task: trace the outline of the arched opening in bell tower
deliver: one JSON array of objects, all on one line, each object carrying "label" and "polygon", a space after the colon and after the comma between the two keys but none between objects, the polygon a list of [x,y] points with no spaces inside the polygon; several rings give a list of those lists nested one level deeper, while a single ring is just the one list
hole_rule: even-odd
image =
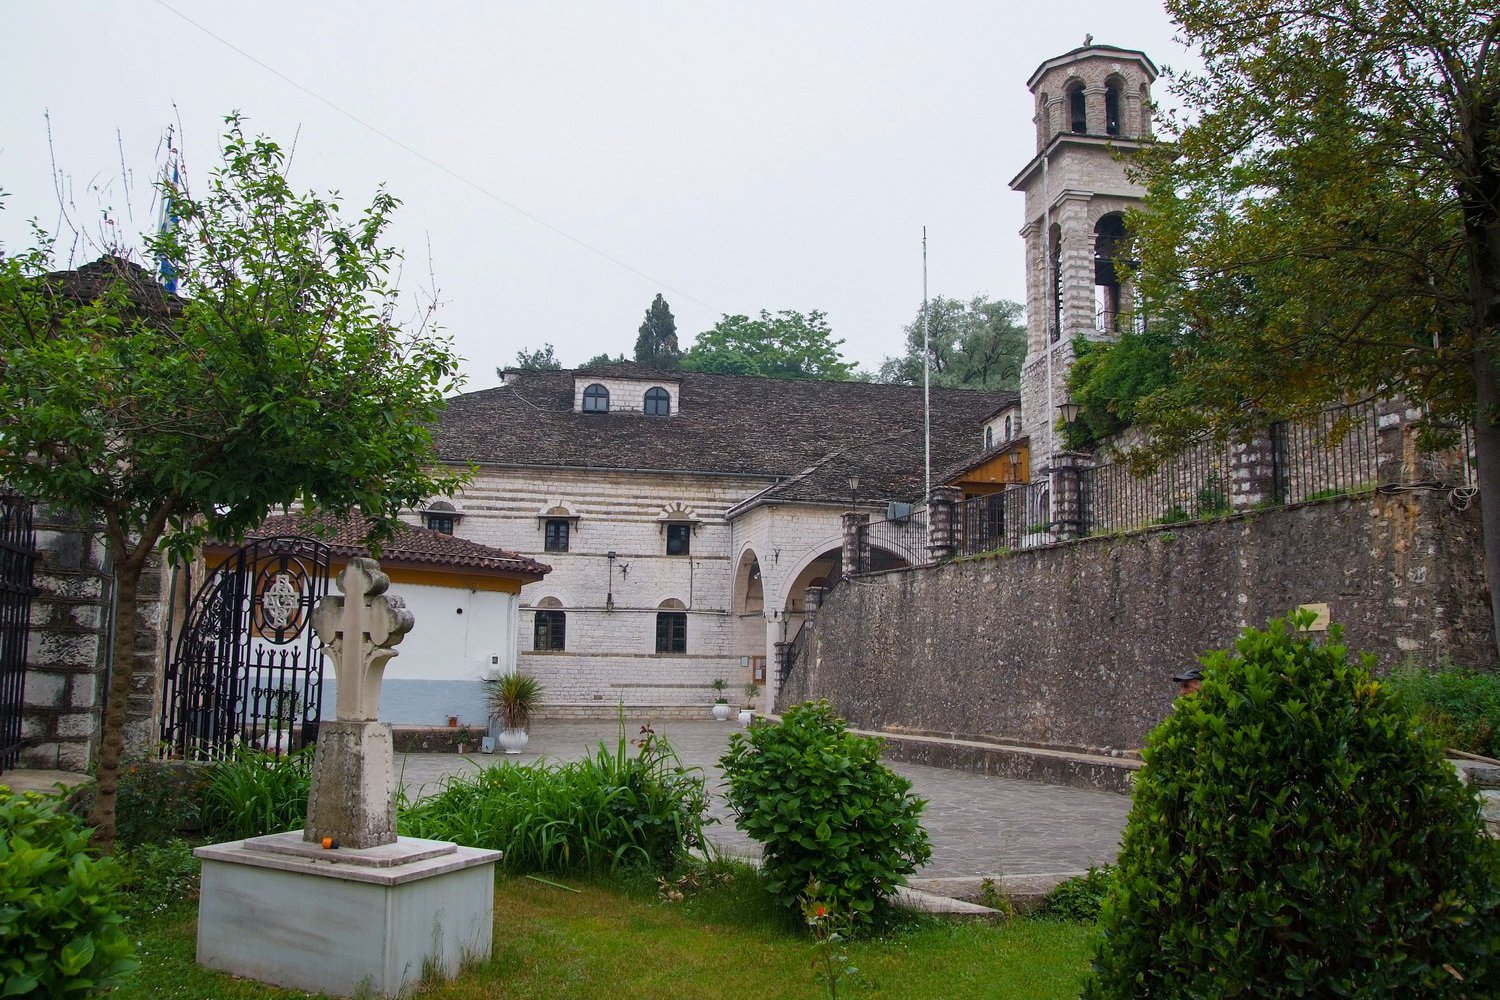
[{"label": "arched opening in bell tower", "polygon": [[1094,268],[1096,327],[1098,331],[1117,334],[1121,332],[1125,305],[1120,280],[1121,276],[1116,266],[1119,252],[1125,241],[1126,233],[1122,213],[1112,212],[1101,217],[1095,227]]},{"label": "arched opening in bell tower", "polygon": [[1048,234],[1049,254],[1048,265],[1049,326],[1048,341],[1054,343],[1060,340],[1062,323],[1062,268],[1061,227],[1055,223],[1049,227]]}]

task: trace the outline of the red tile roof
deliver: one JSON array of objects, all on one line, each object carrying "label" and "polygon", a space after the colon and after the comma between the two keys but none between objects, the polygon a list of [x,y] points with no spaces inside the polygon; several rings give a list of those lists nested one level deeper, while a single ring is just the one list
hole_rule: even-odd
[{"label": "red tile roof", "polygon": [[[458,570],[477,570],[496,575],[512,575],[532,579],[540,579],[551,570],[550,566],[516,553],[424,528],[403,524],[394,537],[382,547],[379,558],[388,563],[419,564]],[[335,556],[345,558],[371,555],[363,540],[368,527],[364,517],[357,512],[344,521],[327,523],[322,532],[318,531],[316,518],[304,513],[269,516],[249,537],[268,538],[283,535],[305,535],[317,537],[330,546]]]}]

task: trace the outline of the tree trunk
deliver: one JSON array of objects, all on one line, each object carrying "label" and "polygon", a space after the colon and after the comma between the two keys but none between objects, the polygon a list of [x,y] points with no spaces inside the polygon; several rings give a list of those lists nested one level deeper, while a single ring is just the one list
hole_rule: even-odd
[{"label": "tree trunk", "polygon": [[146,561],[119,550],[111,543],[115,573],[115,614],[109,685],[96,768],[96,786],[94,803],[87,821],[94,829],[91,842],[103,854],[112,853],[116,836],[116,805],[129,697],[134,670],[139,581]]},{"label": "tree trunk", "polygon": [[1482,526],[1484,560],[1492,617],[1492,638],[1500,658],[1500,423],[1500,371],[1493,352],[1477,349],[1474,358],[1475,395],[1474,445],[1476,464],[1476,479]]}]

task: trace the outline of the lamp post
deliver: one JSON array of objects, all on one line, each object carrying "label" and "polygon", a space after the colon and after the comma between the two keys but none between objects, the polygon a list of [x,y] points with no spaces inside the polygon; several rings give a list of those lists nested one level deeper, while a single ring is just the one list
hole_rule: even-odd
[{"label": "lamp post", "polygon": [[849,475],[849,483],[851,499],[850,510],[855,511],[857,504],[857,495],[860,484],[860,476],[856,473]]},{"label": "lamp post", "polygon": [[1013,449],[1008,453],[1008,457],[1010,468],[1010,474],[1009,483],[1015,483],[1019,482],[1019,474],[1020,454],[1018,450]]}]

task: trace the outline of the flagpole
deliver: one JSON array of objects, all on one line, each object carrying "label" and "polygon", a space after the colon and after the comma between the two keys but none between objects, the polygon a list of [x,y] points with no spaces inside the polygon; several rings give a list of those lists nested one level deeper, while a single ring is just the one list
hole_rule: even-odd
[{"label": "flagpole", "polygon": [[923,295],[922,315],[923,323],[924,397],[924,502],[928,508],[927,525],[928,543],[930,546],[932,521],[930,503],[932,490],[931,477],[931,431],[930,408],[930,342],[928,284],[927,239],[925,224],[922,228]]}]

